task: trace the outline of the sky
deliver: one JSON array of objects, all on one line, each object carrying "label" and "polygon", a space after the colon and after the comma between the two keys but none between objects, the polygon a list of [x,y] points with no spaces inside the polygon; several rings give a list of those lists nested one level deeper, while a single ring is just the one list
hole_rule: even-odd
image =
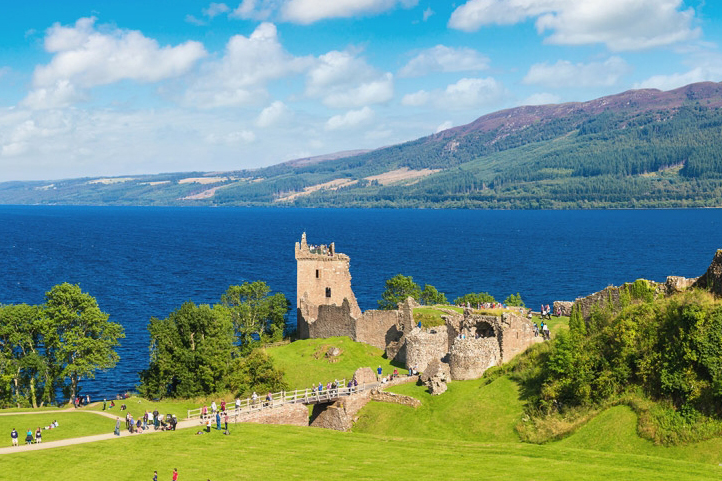
[{"label": "sky", "polygon": [[722,81],[722,2],[708,0],[462,0],[455,2],[412,0],[233,0],[224,3],[184,0],[89,0],[29,1],[0,4],[0,181],[54,179],[196,171],[223,171],[262,167],[293,159],[355,149],[370,149],[407,141],[470,122],[487,113],[522,105],[583,101],[638,88],[673,89],[696,81]]}]

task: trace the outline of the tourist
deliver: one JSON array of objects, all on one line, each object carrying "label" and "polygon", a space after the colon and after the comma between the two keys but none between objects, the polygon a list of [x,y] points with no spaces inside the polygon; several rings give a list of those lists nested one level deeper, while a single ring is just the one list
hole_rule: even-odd
[{"label": "tourist", "polygon": [[107,402],[105,398],[104,398],[103,402],[103,406],[102,410],[105,411],[106,409]]},{"label": "tourist", "polygon": [[57,428],[59,425],[56,419],[53,423],[54,428]]},{"label": "tourist", "polygon": [[177,419],[176,415],[173,415],[171,421],[171,425],[172,431],[176,431]]},{"label": "tourist", "polygon": [[148,412],[147,414],[148,418],[147,423],[152,426],[155,424],[153,412]]},{"label": "tourist", "polygon": [[145,431],[148,427],[148,422],[149,414],[147,410],[146,410],[142,419],[142,426]]},{"label": "tourist", "polygon": [[217,410],[217,406],[215,401],[212,401],[211,408],[213,414],[215,414]]},{"label": "tourist", "polygon": [[272,394],[270,391],[267,393],[266,400],[266,405],[272,407],[272,403],[273,399]]},{"label": "tourist", "polygon": [[113,400],[111,400],[110,407],[111,408],[115,407],[115,404]]},{"label": "tourist", "polygon": [[224,417],[225,431],[227,434],[228,432],[228,427],[229,417],[227,412],[226,412]]},{"label": "tourist", "polygon": [[226,410],[226,402],[227,401],[223,400],[221,402],[221,412],[225,412]]},{"label": "tourist", "polygon": [[377,380],[380,380],[382,377],[382,373],[383,371],[381,365],[379,365],[377,369]]},{"label": "tourist", "polygon": [[11,436],[12,446],[18,446],[18,434],[15,428],[13,428],[11,432]]},{"label": "tourist", "polygon": [[252,394],[251,398],[252,400],[252,404],[255,406],[257,402],[258,396],[256,392],[254,391]]},{"label": "tourist", "polygon": [[139,418],[136,423],[136,430],[138,433],[142,433],[143,431],[143,423],[141,419]]},{"label": "tourist", "polygon": [[42,428],[38,427],[35,433],[35,440],[36,444],[40,444],[42,441],[42,434],[41,429]]},{"label": "tourist", "polygon": [[211,432],[211,420],[209,416],[206,421],[206,432],[209,433]]},{"label": "tourist", "polygon": [[153,412],[154,420],[154,430],[157,430],[160,424],[160,415],[157,409],[156,408]]},{"label": "tourist", "polygon": [[201,420],[205,419],[208,413],[208,409],[207,406],[204,405],[201,410]]},{"label": "tourist", "polygon": [[545,340],[550,340],[550,331],[547,324],[544,324],[543,329],[543,336]]},{"label": "tourist", "polygon": [[31,430],[28,430],[26,436],[26,444],[28,445],[32,444],[33,439],[33,435]]},{"label": "tourist", "polygon": [[153,480],[151,481],[158,481],[158,476],[157,471],[154,471],[154,472]]},{"label": "tourist", "polygon": [[173,474],[172,481],[177,481],[178,479],[178,472],[177,468],[174,468]]},{"label": "tourist", "polygon": [[241,403],[241,402],[240,398],[237,397],[235,401],[235,406],[236,412],[240,411]]},{"label": "tourist", "polygon": [[215,429],[220,430],[221,428],[221,419],[220,412],[216,412],[216,422],[217,428]]},{"label": "tourist", "polygon": [[539,333],[539,326],[535,323],[533,324],[533,328],[534,336],[537,337],[538,337]]},{"label": "tourist", "polygon": [[90,405],[90,396],[88,395],[86,395],[86,399],[85,402],[86,400],[85,404],[87,405]]}]

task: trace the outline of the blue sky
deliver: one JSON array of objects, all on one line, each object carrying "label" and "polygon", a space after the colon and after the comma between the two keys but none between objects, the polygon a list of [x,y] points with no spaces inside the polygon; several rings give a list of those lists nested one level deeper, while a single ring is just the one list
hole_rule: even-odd
[{"label": "blue sky", "polygon": [[172,1],[31,1],[5,3],[0,12],[0,181],[124,175],[179,171],[214,171],[261,167],[292,159],[345,150],[383,146],[406,141],[469,122],[487,113],[520,105],[583,101],[635,88],[671,89],[699,81],[722,81],[721,2],[681,0],[471,0],[452,2],[414,0],[240,0],[226,2]]}]

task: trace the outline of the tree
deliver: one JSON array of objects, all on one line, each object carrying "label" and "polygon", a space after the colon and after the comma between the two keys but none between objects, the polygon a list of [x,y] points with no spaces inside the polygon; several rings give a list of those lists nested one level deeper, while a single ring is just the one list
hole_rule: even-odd
[{"label": "tree", "polygon": [[437,290],[433,285],[425,284],[424,288],[420,296],[421,302],[426,305],[444,305],[448,304],[448,302],[445,294]]},{"label": "tree", "polygon": [[270,288],[264,281],[255,281],[251,283],[246,282],[239,286],[230,286],[226,292],[221,297],[222,304],[229,310],[235,331],[243,351],[248,352],[258,343],[274,342],[282,339],[286,324],[286,318],[290,307],[290,303],[283,293],[270,294]]},{"label": "tree", "polygon": [[228,388],[228,378],[233,370],[233,361],[237,354],[234,331],[229,310],[223,306],[196,305],[192,302],[188,301],[164,319],[151,318],[148,328],[151,340],[150,349],[151,353],[149,367],[141,373],[141,393],[150,398],[175,397],[187,397],[224,391]]},{"label": "tree", "polygon": [[231,390],[239,396],[248,396],[252,391],[269,392],[276,392],[289,389],[288,385],[283,378],[284,373],[274,367],[272,358],[262,349],[254,349],[245,357],[240,359],[237,367],[231,378]]},{"label": "tree", "polygon": [[412,276],[405,276],[398,274],[385,282],[386,288],[382,295],[382,299],[377,302],[382,310],[392,310],[397,308],[398,304],[406,300],[407,296],[415,299],[419,299],[421,295],[421,290],[418,284],[414,283]]},{"label": "tree", "polygon": [[87,293],[82,292],[80,286],[66,283],[55,286],[46,293],[45,313],[49,324],[46,331],[45,342],[46,355],[55,361],[61,369],[60,378],[69,380],[67,391],[71,399],[75,398],[79,391],[79,382],[85,378],[94,378],[96,370],[104,370],[114,367],[120,357],[113,349],[125,335],[122,325],[109,321],[109,315],[101,311],[95,298]]},{"label": "tree", "polygon": [[525,305],[519,293],[514,294],[510,294],[504,301],[503,304],[507,305],[508,306],[521,307],[525,307]]},{"label": "tree", "polygon": [[495,297],[486,292],[481,292],[479,293],[469,293],[455,299],[454,301],[454,305],[466,305],[467,303],[472,306],[475,306],[486,303],[496,303]]}]

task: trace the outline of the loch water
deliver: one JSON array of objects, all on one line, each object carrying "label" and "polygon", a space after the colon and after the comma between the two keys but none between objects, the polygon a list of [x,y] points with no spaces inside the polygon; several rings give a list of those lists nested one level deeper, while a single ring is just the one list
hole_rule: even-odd
[{"label": "loch water", "polygon": [[[305,231],[311,244],[336,243],[337,251],[350,255],[352,282],[361,310],[375,309],[386,279],[398,273],[412,276],[418,284],[433,284],[451,300],[467,292],[487,291],[500,300],[517,291],[531,308],[558,300],[567,300],[642,277],[661,282],[669,275],[695,277],[705,272],[717,248],[722,248],[722,211],[715,209],[687,210],[512,211],[253,208],[82,207],[74,206],[0,206],[0,304],[20,303],[41,304],[51,286],[64,282],[77,283],[97,299],[101,309],[125,327],[126,336],[118,350],[121,360],[115,368],[82,383],[83,391],[96,399],[134,388],[138,381],[137,373],[147,366],[149,337],[146,327],[151,316],[163,317],[189,299],[197,303],[217,303],[229,285],[264,279],[274,291],[282,291],[295,307],[296,287],[294,245]],[[295,325],[295,308],[289,315],[289,324]]]}]

